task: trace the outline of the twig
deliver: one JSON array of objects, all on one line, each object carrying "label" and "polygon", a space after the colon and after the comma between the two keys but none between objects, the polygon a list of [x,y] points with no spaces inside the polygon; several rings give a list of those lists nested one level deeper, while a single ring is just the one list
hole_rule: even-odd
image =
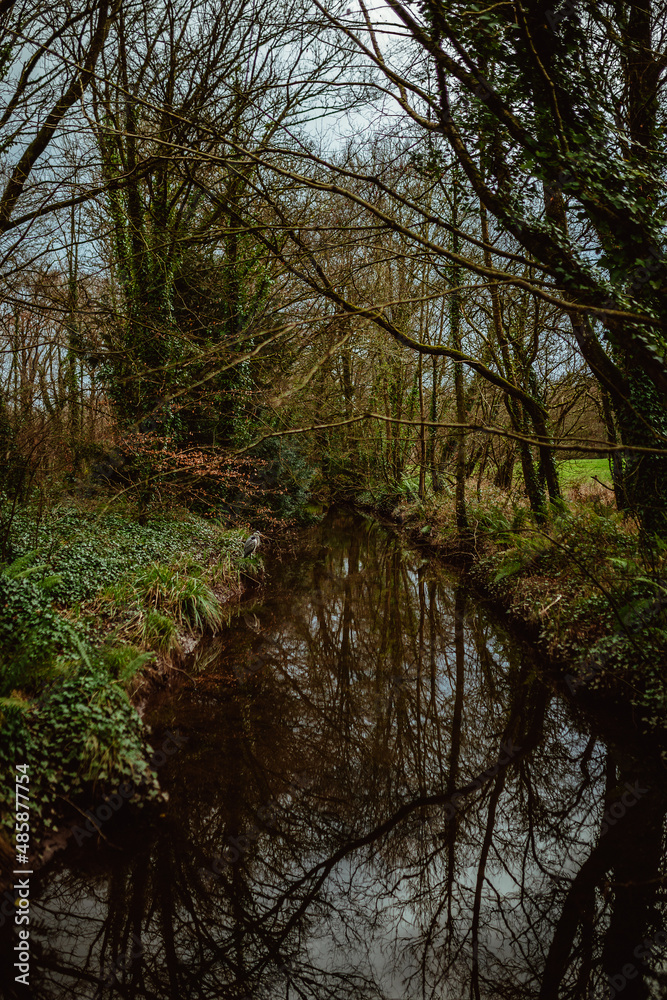
[{"label": "twig", "polygon": [[562,595],[560,593],[553,601],[539,612],[540,616],[542,616],[551,608],[562,599]]}]

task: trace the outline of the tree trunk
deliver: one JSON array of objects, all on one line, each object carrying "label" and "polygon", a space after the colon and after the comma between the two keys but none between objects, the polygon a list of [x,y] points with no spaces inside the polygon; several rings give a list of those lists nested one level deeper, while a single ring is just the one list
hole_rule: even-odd
[{"label": "tree trunk", "polygon": [[432,489],[435,494],[441,493],[442,487],[438,471],[438,467],[436,455],[437,437],[437,432],[434,425],[437,418],[437,396],[439,379],[438,374],[437,360],[436,356],[432,356],[432,380],[431,395],[430,418],[431,422],[429,448],[429,463]]}]

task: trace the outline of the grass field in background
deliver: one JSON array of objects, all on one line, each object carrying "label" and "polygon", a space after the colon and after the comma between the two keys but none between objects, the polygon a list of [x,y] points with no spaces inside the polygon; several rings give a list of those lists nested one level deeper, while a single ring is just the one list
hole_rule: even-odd
[{"label": "grass field in background", "polygon": [[[603,483],[612,486],[608,458],[596,458],[594,459],[575,459],[560,461],[557,465],[561,485],[565,487],[571,486],[577,483],[585,484],[595,476]],[[418,472],[410,470],[405,472],[402,478],[402,484],[404,488],[409,488],[415,496],[418,492],[419,480]],[[517,461],[514,471],[514,483],[522,482],[521,462]],[[430,474],[427,478],[427,485],[430,485]]]},{"label": "grass field in background", "polygon": [[608,459],[604,458],[597,459],[574,459],[561,462],[558,466],[561,484],[566,486],[579,482],[585,482],[595,476],[602,482],[612,485]]}]

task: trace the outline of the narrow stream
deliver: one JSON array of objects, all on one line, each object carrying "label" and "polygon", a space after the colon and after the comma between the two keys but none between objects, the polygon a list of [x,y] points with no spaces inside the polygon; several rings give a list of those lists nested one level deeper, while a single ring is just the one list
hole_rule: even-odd
[{"label": "narrow stream", "polygon": [[530,652],[459,585],[457,575],[406,550],[392,533],[359,517],[337,512],[308,532],[296,558],[269,559],[270,574],[262,599],[245,602],[222,635],[200,647],[177,686],[153,700],[149,713],[168,804],[139,816],[124,806],[104,827],[102,847],[91,837],[59,854],[33,882],[31,988],[13,987],[9,938],[3,938],[1,974],[7,997],[175,1000],[419,1000],[567,1000],[667,998],[666,870],[663,847],[667,772],[612,723],[584,723],[546,682]]}]

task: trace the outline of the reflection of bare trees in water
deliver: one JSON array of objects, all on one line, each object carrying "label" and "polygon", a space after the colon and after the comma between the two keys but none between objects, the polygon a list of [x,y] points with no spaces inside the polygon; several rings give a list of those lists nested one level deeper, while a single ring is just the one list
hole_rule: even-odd
[{"label": "reflection of bare trees in water", "polygon": [[[216,670],[239,679],[234,666],[267,645],[272,654],[262,670],[241,674],[242,683],[196,686],[174,709],[190,736],[187,753],[172,766],[169,814],[133,831],[117,831],[123,851],[82,849],[45,887],[39,919],[44,932],[38,997],[217,998],[440,998],[578,1000],[611,995],[604,984],[624,978],[624,999],[661,996],[659,944],[647,949],[664,924],[663,847],[664,780],[659,767],[640,766],[628,735],[602,743],[580,735],[561,700],[553,698],[530,657],[440,572],[413,563],[384,531],[334,524],[325,530],[306,576],[303,563],[284,567],[273,601],[219,642]],[[646,789],[602,835],[602,815],[638,777]]]}]

